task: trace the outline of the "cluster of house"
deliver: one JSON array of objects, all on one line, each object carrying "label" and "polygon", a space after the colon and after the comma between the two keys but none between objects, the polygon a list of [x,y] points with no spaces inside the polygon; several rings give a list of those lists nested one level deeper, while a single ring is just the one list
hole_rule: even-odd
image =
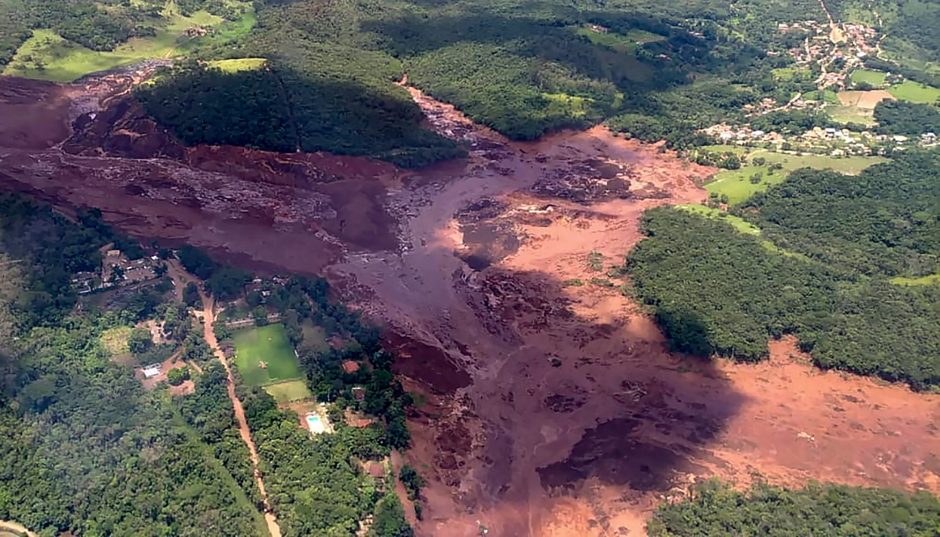
[{"label": "cluster of house", "polygon": [[99,270],[78,272],[72,277],[71,284],[72,288],[80,294],[86,294],[96,291],[148,281],[158,277],[157,266],[158,256],[146,257],[131,260],[118,249],[111,249],[106,251]]},{"label": "cluster of house", "polygon": [[779,133],[754,130],[746,126],[732,126],[725,124],[717,124],[702,131],[716,139],[721,143],[746,146],[761,145],[771,145],[791,150],[805,150],[815,152],[826,152],[834,156],[885,154],[889,150],[903,150],[908,147],[917,146],[928,148],[938,146],[937,133],[929,132],[918,137],[878,134],[869,131],[857,132],[846,129],[816,127],[796,137],[785,137]]}]

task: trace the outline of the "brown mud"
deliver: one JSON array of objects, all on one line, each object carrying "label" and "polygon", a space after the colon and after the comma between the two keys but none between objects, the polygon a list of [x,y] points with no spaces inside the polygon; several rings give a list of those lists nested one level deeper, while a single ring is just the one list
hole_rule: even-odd
[{"label": "brown mud", "polygon": [[64,206],[101,207],[107,220],[138,236],[197,244],[254,266],[312,273],[324,270],[350,301],[389,326],[386,344],[400,354],[395,367],[409,389],[421,393],[422,404],[410,417],[415,446],[404,458],[429,478],[418,535],[476,536],[485,527],[491,536],[642,535],[650,512],[664,499],[682,496],[694,480],[715,475],[745,486],[758,478],[796,487],[811,479],[940,491],[940,397],[812,367],[790,339],[771,343],[771,361],[749,366],[670,355],[656,325],[616,288],[624,282],[609,271],[640,238],[638,219],[649,206],[703,201],[706,193],[697,185],[714,170],[686,163],[659,148],[617,138],[603,128],[555,134],[535,143],[514,143],[471,123],[452,108],[412,91],[433,129],[467,144],[471,156],[409,174],[369,160],[317,154],[278,154],[228,147],[181,148],[123,95],[120,84],[89,80],[76,87],[0,78],[0,110],[34,118],[0,123],[14,143],[0,142],[0,180],[6,188],[24,191]]}]

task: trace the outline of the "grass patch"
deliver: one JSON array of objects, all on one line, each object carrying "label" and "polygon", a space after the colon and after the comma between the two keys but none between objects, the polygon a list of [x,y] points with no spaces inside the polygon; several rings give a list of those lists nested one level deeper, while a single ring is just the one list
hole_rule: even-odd
[{"label": "grass patch", "polygon": [[[708,218],[722,221],[730,225],[740,233],[753,236],[761,236],[761,229],[739,217],[725,212],[715,208],[711,208],[706,206],[689,204],[676,206],[677,209],[693,213]],[[807,261],[810,261],[805,255],[778,247],[777,245],[770,241],[765,239],[760,239],[759,242],[768,251],[791,257],[797,257]]]},{"label": "grass patch", "polygon": [[891,283],[896,285],[909,286],[936,285],[940,285],[940,274],[933,274],[921,277],[895,277],[890,279]]},{"label": "grass patch", "polygon": [[849,106],[837,105],[832,107],[827,107],[826,110],[833,121],[842,124],[857,123],[869,127],[874,126],[876,122],[873,116],[873,110],[869,109],[865,109],[855,106]]},{"label": "grass patch", "polygon": [[107,329],[103,331],[100,337],[102,345],[112,357],[124,355],[130,352],[128,342],[133,329],[131,327],[124,326]]},{"label": "grass patch", "polygon": [[[301,378],[302,373],[293,350],[288,339],[283,324],[273,324],[267,326],[248,329],[237,332],[234,336],[234,340],[236,352],[235,360],[244,381],[248,386],[262,386],[276,382]],[[260,367],[263,361],[265,367]]]},{"label": "grass patch", "polygon": [[784,67],[782,68],[776,68],[772,70],[772,75],[775,81],[785,82],[794,80],[799,77],[803,77],[808,74],[812,74],[809,70],[797,67]]},{"label": "grass patch", "polygon": [[575,29],[577,34],[586,38],[592,43],[598,45],[625,52],[633,52],[637,47],[650,43],[665,40],[664,36],[643,30],[637,29],[631,29],[625,34],[612,31],[599,31],[587,26],[582,26]]},{"label": "grass patch", "polygon": [[929,104],[936,104],[940,98],[940,89],[912,81],[905,81],[902,83],[889,87],[887,90],[891,95],[900,100],[914,103]]},{"label": "grass patch", "polygon": [[[708,191],[727,196],[731,205],[745,200],[757,192],[764,191],[770,186],[784,181],[790,172],[799,168],[828,169],[851,175],[857,174],[869,166],[888,161],[884,158],[855,156],[842,158],[837,158],[825,155],[791,155],[762,150],[756,150],[748,156],[748,163],[737,170],[724,170],[716,174],[711,182],[704,186]],[[766,160],[762,166],[753,165],[753,160],[758,157]],[[752,183],[750,178],[756,174],[762,175],[759,183]],[[769,170],[772,164],[779,164],[783,168],[776,170]]]},{"label": "grass patch", "polygon": [[[110,51],[95,51],[65,39],[50,29],[34,30],[32,36],[20,46],[12,61],[3,69],[3,74],[59,82],[70,82],[88,74],[133,64],[147,59],[169,59],[187,54],[203,42],[223,42],[245,34],[255,25],[256,19],[253,11],[247,10],[239,20],[227,22],[222,18],[204,11],[199,11],[187,16],[179,15],[178,10],[168,8],[163,11],[161,18],[155,21],[156,36],[143,38],[133,38]],[[197,26],[212,28],[213,32],[205,37],[188,38],[185,30]]]},{"label": "grass patch", "polygon": [[698,149],[705,152],[718,153],[731,153],[740,156],[744,156],[750,149],[744,146],[721,144],[716,145],[708,145],[699,147]]},{"label": "grass patch", "polygon": [[285,403],[313,398],[313,394],[309,390],[304,380],[292,380],[271,384],[264,386],[264,390],[274,398],[279,403]]},{"label": "grass patch", "polygon": [[264,66],[267,60],[264,58],[237,58],[235,59],[217,60],[208,62],[208,66],[220,69],[224,72],[229,73],[258,70]]},{"label": "grass patch", "polygon": [[828,90],[817,90],[808,92],[804,94],[804,100],[811,100],[823,102],[829,104],[834,104],[838,105],[840,103],[838,95],[835,91],[826,89]]},{"label": "grass patch", "polygon": [[708,207],[701,205],[681,205],[677,206],[678,209],[700,215],[709,218],[722,220],[729,224],[737,230],[742,233],[756,236],[761,234],[761,230],[752,224],[739,217],[728,214],[717,209]]},{"label": "grass patch", "polygon": [[873,87],[880,87],[884,85],[886,80],[886,73],[867,69],[857,69],[851,72],[850,81],[856,84],[863,83],[868,84]]}]

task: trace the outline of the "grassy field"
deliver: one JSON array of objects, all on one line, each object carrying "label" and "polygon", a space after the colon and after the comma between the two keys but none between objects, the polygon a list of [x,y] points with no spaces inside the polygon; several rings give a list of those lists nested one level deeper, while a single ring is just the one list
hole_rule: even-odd
[{"label": "grassy field", "polygon": [[850,79],[852,83],[866,83],[874,87],[880,87],[884,85],[886,80],[886,73],[864,69],[857,69],[851,72]]},{"label": "grassy field", "polygon": [[116,327],[104,330],[100,336],[102,344],[108,353],[113,357],[123,355],[129,353],[129,349],[128,342],[133,329],[131,327],[123,326],[121,327]]},{"label": "grassy field", "polygon": [[274,398],[279,403],[285,403],[313,398],[313,394],[308,390],[305,380],[289,380],[291,381],[280,382],[264,386],[264,390]]},{"label": "grassy field", "polygon": [[227,73],[233,73],[237,72],[257,70],[263,67],[267,61],[265,58],[238,58],[234,59],[217,60],[208,62],[209,67],[215,67]]},{"label": "grassy field", "polygon": [[[880,157],[856,157],[836,158],[824,155],[793,155],[777,153],[764,150],[758,150],[748,155],[747,164],[736,170],[724,170],[716,174],[713,180],[704,186],[708,191],[727,196],[730,204],[741,202],[757,192],[765,190],[771,185],[782,182],[791,171],[805,167],[817,169],[829,169],[848,174],[856,174],[868,167],[887,160]],[[765,158],[765,163],[760,166],[752,164],[755,158]],[[761,175],[760,183],[752,183],[750,178],[757,173]],[[783,168],[771,172],[770,166],[778,162]]]},{"label": "grassy field", "polygon": [[736,155],[743,156],[751,149],[745,146],[722,144],[717,145],[708,145],[699,147],[699,149],[706,152],[719,153],[732,153]]},{"label": "grassy field", "polygon": [[897,99],[914,103],[934,104],[940,101],[940,89],[934,87],[911,81],[904,81],[903,83],[889,87],[887,91]]},{"label": "grassy field", "polygon": [[[718,209],[700,205],[689,204],[676,206],[678,209],[700,215],[707,218],[720,220],[730,225],[736,230],[741,233],[758,237],[762,234],[761,229],[746,221],[740,217],[733,215]],[[765,239],[759,239],[760,244],[766,249],[771,252],[790,257],[796,257],[809,262],[809,258],[802,254],[781,248],[769,240]]]},{"label": "grassy field", "polygon": [[[235,360],[244,381],[248,386],[262,386],[276,382],[302,378],[302,373],[293,350],[288,339],[283,324],[273,324],[267,326],[248,329],[236,332],[234,339],[236,353]],[[264,361],[265,367],[259,365]]]},{"label": "grassy field", "polygon": [[646,31],[637,29],[632,29],[625,34],[621,34],[613,31],[603,32],[599,32],[587,27],[577,27],[575,31],[579,35],[585,37],[594,44],[605,46],[614,49],[624,51],[632,51],[638,46],[648,43],[664,40],[664,36]]},{"label": "grassy field", "polygon": [[833,121],[843,124],[855,123],[870,127],[876,124],[873,114],[873,110],[869,109],[865,109],[855,106],[849,106],[835,105],[837,106],[827,107],[826,110]]},{"label": "grassy field", "polygon": [[910,286],[929,285],[940,285],[940,274],[935,274],[916,278],[906,277],[897,277],[890,279],[891,283],[898,285]]},{"label": "grassy field", "polygon": [[676,208],[700,215],[708,218],[719,219],[729,224],[738,231],[745,234],[757,236],[761,234],[761,230],[757,227],[739,217],[731,215],[717,209],[699,205],[688,204],[690,205],[680,205]]},{"label": "grassy field", "polygon": [[[204,11],[198,11],[189,16],[183,16],[175,9],[167,8],[158,22],[156,35],[152,37],[131,39],[110,51],[94,51],[63,38],[50,29],[34,30],[32,36],[20,46],[14,58],[4,69],[3,74],[68,83],[87,74],[133,64],[148,59],[168,59],[183,55],[194,49],[201,42],[211,40],[225,40],[248,32],[255,24],[255,14],[248,10],[239,21],[226,22],[222,18]],[[185,30],[196,26],[212,28],[214,33],[202,38],[188,38]]]}]

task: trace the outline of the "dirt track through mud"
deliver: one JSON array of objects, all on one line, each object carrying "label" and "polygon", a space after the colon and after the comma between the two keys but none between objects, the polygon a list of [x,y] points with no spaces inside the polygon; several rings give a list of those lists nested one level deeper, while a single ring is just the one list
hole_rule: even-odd
[{"label": "dirt track through mud", "polygon": [[[12,90],[1,108],[37,119],[0,126],[16,142],[0,148],[0,182],[59,204],[100,206],[108,220],[139,236],[195,243],[254,266],[312,273],[324,270],[345,296],[391,328],[386,344],[399,351],[398,371],[425,402],[410,420],[416,446],[405,456],[429,478],[419,535],[476,536],[484,526],[491,536],[641,535],[649,514],[663,498],[679,497],[695,479],[717,475],[745,486],[757,478],[798,486],[811,479],[940,491],[940,398],[856,377],[813,369],[789,340],[771,343],[772,360],[752,367],[671,356],[656,325],[616,288],[623,281],[606,273],[641,238],[637,224],[644,209],[661,204],[697,203],[706,197],[698,183],[714,170],[687,164],[653,147],[618,139],[602,128],[554,135],[535,143],[513,143],[468,121],[450,107],[413,92],[433,128],[469,144],[470,158],[407,174],[375,162],[324,155],[283,155],[221,147],[180,148],[128,102],[124,110],[101,109],[94,118],[74,114],[75,102],[88,103],[91,89],[42,85],[33,101]],[[78,118],[78,128],[61,130],[65,113]]]}]

